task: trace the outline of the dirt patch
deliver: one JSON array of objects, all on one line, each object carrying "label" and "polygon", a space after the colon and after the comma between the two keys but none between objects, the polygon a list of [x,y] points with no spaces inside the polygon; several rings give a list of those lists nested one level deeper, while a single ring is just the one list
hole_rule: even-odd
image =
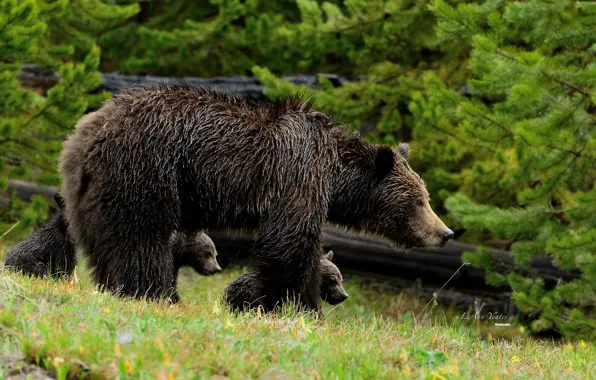
[{"label": "dirt patch", "polygon": [[50,372],[26,361],[25,357],[19,354],[15,353],[0,352],[0,365],[2,369],[0,374],[4,375],[6,380],[19,380],[23,379],[42,380],[55,379]]}]

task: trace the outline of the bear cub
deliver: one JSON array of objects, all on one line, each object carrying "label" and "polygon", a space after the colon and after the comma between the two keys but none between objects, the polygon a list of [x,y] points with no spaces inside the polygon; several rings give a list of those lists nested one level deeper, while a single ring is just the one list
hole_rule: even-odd
[{"label": "bear cub", "polygon": [[174,262],[174,281],[176,284],[179,271],[181,267],[186,266],[192,267],[197,273],[206,276],[212,275],[221,271],[221,268],[217,261],[217,250],[211,238],[203,232],[195,233],[174,232],[171,238],[172,251]]},{"label": "bear cub", "polygon": [[[331,261],[333,257],[333,251],[331,250],[321,257],[321,274],[320,291],[321,299],[333,306],[341,303],[349,297],[342,284],[343,278],[340,271],[336,265]],[[254,285],[257,280],[257,274],[253,271],[240,276],[229,285],[226,289],[226,293],[225,297],[229,297],[231,293],[246,300],[250,300],[251,304],[246,304],[243,306],[247,309],[253,308],[256,305],[262,304],[261,297],[254,290]]]},{"label": "bear cub", "polygon": [[48,219],[45,223],[37,226],[34,230],[25,240],[11,248],[6,256],[4,268],[18,271],[30,276],[59,278],[68,277],[72,274],[77,263],[76,251],[75,246],[68,234],[66,220],[63,216],[64,210],[64,201],[60,194],[55,194],[54,199],[57,207],[51,207]]}]

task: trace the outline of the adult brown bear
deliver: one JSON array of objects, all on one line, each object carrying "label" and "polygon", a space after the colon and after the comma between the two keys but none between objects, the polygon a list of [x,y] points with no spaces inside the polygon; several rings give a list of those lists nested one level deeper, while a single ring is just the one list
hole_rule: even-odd
[{"label": "adult brown bear", "polygon": [[[158,86],[123,90],[97,111],[86,115],[78,122],[75,132],[67,141],[61,156],[60,169],[64,179],[61,193],[65,201],[65,217],[73,240],[88,256],[97,282],[112,291],[127,295],[178,298],[173,282],[174,265],[169,239],[175,231],[190,233],[209,228],[257,228],[257,236],[252,256],[256,275],[255,291],[266,296],[266,309],[272,309],[290,295],[308,309],[319,309],[321,228],[325,221],[387,237],[401,247],[424,246],[442,246],[453,234],[430,209],[428,193],[421,179],[407,164],[408,146],[404,143],[397,149],[369,144],[359,136],[296,97],[272,101],[256,102],[246,98],[213,91],[182,86]],[[228,301],[233,308],[241,307],[244,300],[227,291]]]}]

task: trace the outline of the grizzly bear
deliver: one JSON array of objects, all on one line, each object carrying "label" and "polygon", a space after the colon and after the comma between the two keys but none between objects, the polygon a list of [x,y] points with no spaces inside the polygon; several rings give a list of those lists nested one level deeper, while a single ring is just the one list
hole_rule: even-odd
[{"label": "grizzly bear", "polygon": [[56,205],[51,208],[47,221],[39,226],[23,241],[10,249],[6,256],[4,268],[18,271],[24,274],[39,277],[49,277],[56,278],[69,277],[73,272],[77,262],[75,247],[67,232],[67,224],[63,214],[64,201],[59,194],[55,194],[54,198]]},{"label": "grizzly bear", "polygon": [[177,283],[177,280],[180,268],[184,266],[188,266],[193,268],[195,272],[204,276],[209,276],[222,271],[217,261],[217,250],[211,238],[203,232],[192,234],[187,234],[175,232],[171,238],[171,246],[174,262],[174,287]]},{"label": "grizzly bear", "polygon": [[[305,309],[318,310],[320,305],[320,262],[321,228],[326,221],[354,230],[383,236],[401,248],[442,246],[453,234],[429,207],[429,195],[422,180],[407,164],[408,148],[406,143],[395,149],[366,142],[362,137],[297,97],[262,102],[215,91],[176,85],[122,90],[98,110],[86,115],[77,123],[74,134],[66,141],[59,161],[63,181],[61,192],[65,202],[64,217],[68,225],[68,233],[88,257],[96,282],[114,293],[152,298],[177,297],[174,281],[174,260],[169,240],[174,231],[189,233],[211,228],[256,228],[258,232],[252,254],[255,273],[252,290],[265,296],[265,309],[272,309],[290,295]],[[226,292],[231,308],[243,305],[245,300],[232,289]]]},{"label": "grizzly bear", "polygon": [[[320,265],[321,271],[320,294],[322,300],[332,305],[336,305],[341,303],[349,297],[342,284],[343,280],[341,273],[336,265],[332,263],[333,251],[330,251],[321,257]],[[253,283],[258,281],[256,272],[250,272],[242,275],[232,282],[226,289],[226,295],[228,301],[232,297],[239,297],[244,302],[240,307],[232,310],[236,312],[260,306],[265,306],[265,296],[254,292]],[[232,304],[237,304],[237,302],[232,302]],[[227,295],[230,291],[230,296]]]}]

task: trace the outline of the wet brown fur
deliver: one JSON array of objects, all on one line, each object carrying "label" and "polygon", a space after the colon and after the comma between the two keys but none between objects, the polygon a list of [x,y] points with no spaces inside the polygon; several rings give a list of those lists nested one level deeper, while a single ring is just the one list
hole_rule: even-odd
[{"label": "wet brown fur", "polygon": [[[342,284],[343,278],[339,269],[332,261],[333,252],[331,251],[321,257],[321,274],[320,291],[321,299],[332,305],[340,304],[348,298],[348,294],[344,289]],[[246,310],[260,306],[266,306],[266,296],[255,291],[258,280],[257,273],[253,272],[249,272],[240,276],[229,285],[226,289],[226,298],[233,297],[237,297],[243,300],[241,306],[234,309],[235,312]]]},{"label": "wet brown fur", "polygon": [[[402,246],[437,246],[443,244],[445,227],[428,206],[428,194],[421,180],[406,163],[407,144],[395,150],[366,143],[362,138],[295,97],[273,101],[256,102],[242,97],[182,86],[159,86],[124,90],[97,111],[84,116],[65,145],[59,166],[64,180],[61,193],[65,199],[65,217],[68,221],[70,235],[89,257],[96,281],[108,289],[128,295],[177,298],[173,276],[174,262],[169,239],[174,231],[191,232],[211,228],[258,228],[253,255],[255,272],[254,291],[267,295],[266,309],[270,309],[291,292],[308,309],[319,309],[320,267],[319,253],[322,224],[327,220],[354,230],[362,230],[385,236]],[[228,290],[228,300],[232,307],[243,304],[243,300]]]}]

